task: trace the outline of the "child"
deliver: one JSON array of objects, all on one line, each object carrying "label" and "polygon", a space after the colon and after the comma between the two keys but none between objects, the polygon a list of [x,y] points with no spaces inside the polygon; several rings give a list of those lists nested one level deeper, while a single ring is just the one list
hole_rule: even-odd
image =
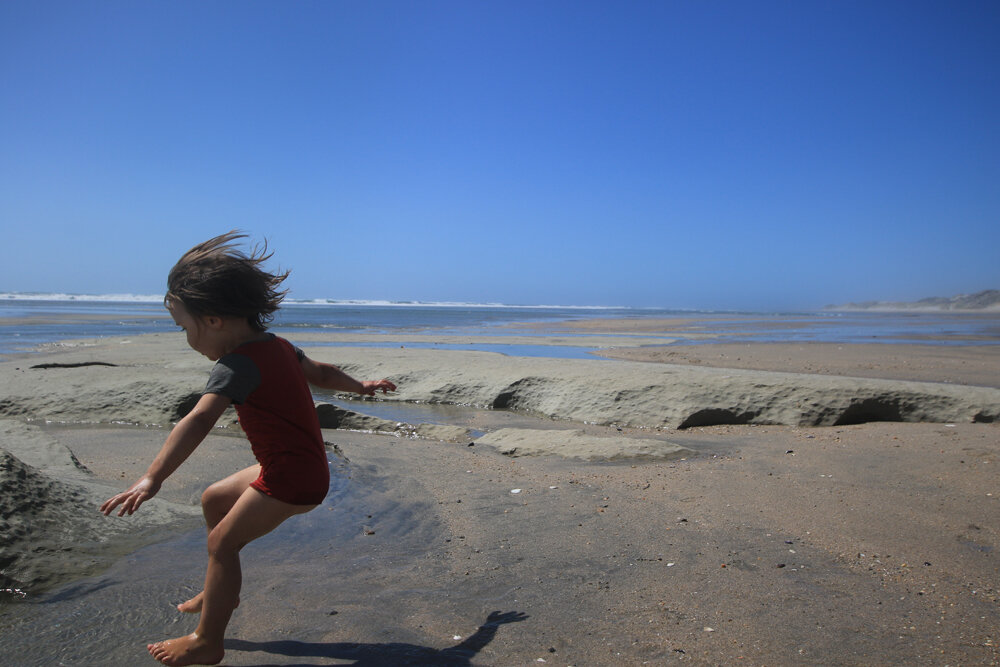
[{"label": "child", "polygon": [[235,404],[239,419],[259,463],[209,486],[202,496],[202,508],[208,530],[208,567],[203,591],[177,607],[182,612],[201,613],[199,625],[193,634],[148,645],[149,654],[166,665],[215,664],[224,659],[223,635],[234,608],[238,605],[241,585],[240,550],[251,541],[270,532],[289,517],[309,511],[322,502],[328,490],[329,470],[321,432],[308,383],[327,389],[370,395],[396,390],[391,381],[359,382],[332,365],[313,361],[289,343],[265,330],[286,293],[277,289],[288,274],[267,274],[261,265],[271,256],[258,247],[248,256],[237,249],[234,242],[246,235],[231,231],[190,249],[170,271],[165,305],[176,323],[186,332],[190,347],[216,362],[203,395],[191,412],[176,424],[146,474],[130,488],[104,502],[100,509],[107,516],[120,505],[118,516],[130,515],[157,493],[165,479],[195,450],[230,404]]}]

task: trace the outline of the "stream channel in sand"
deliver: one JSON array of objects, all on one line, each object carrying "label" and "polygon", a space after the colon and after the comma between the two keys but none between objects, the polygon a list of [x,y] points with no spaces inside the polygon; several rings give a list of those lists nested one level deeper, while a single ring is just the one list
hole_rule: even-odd
[{"label": "stream channel in sand", "polygon": [[[192,528],[120,558],[101,574],[74,581],[36,596],[0,599],[0,663],[23,665],[91,665],[96,655],[103,665],[133,664],[137,644],[191,632],[195,618],[177,612],[173,605],[197,593],[204,575],[205,530],[192,521]],[[316,573],[296,570],[336,562],[338,578],[365,572],[375,556],[364,536],[373,516],[377,516],[379,530],[393,533],[392,559],[400,563],[420,558],[441,535],[430,501],[415,492],[401,505],[399,487],[409,481],[382,477],[375,468],[355,465],[328,448],[331,465],[331,489],[325,501],[313,511],[289,521],[247,547],[243,553],[245,587],[266,584],[268,572],[279,566],[285,576],[299,577],[305,582]],[[470,441],[487,431],[500,427],[575,428],[580,424],[542,419],[500,410],[483,410],[459,406],[340,400],[318,394],[316,398],[357,412],[396,422],[455,425],[470,429]],[[126,447],[136,443],[137,452],[155,452],[165,435],[164,429],[125,426],[49,425],[45,428],[73,451],[85,450],[97,440]],[[395,437],[329,430],[323,432],[328,440],[351,441],[352,446],[382,446]],[[435,590],[433,581],[421,595],[447,596],[447,582],[440,582],[441,590]],[[297,564],[298,554],[313,554],[307,561]],[[199,465],[196,458],[184,465]],[[193,489],[187,494],[196,500]]]}]

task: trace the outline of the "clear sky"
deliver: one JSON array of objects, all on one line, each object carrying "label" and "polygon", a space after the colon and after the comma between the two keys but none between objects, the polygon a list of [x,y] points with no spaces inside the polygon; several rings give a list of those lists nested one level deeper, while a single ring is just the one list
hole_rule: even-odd
[{"label": "clear sky", "polygon": [[746,0],[359,2],[34,0],[0,3],[0,291],[161,293],[174,260],[194,243],[237,226],[270,241],[295,297],[740,309],[808,309],[845,301],[946,296],[1000,286],[1000,2]]}]

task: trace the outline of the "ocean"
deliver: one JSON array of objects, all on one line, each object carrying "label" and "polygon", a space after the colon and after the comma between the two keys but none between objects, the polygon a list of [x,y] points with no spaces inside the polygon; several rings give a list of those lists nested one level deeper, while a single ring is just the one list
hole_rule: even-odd
[{"label": "ocean", "polygon": [[[726,340],[746,342],[913,343],[943,345],[1000,345],[1000,313],[977,314],[936,312],[902,313],[820,311],[816,312],[768,313],[701,311],[642,308],[504,305],[500,304],[408,303],[309,300],[285,302],[271,326],[273,332],[381,334],[381,341],[350,344],[375,346],[398,345],[391,336],[417,333],[465,336],[472,340],[464,346],[406,342],[409,347],[426,346],[495,351],[516,356],[590,357],[585,333],[560,332],[560,336],[579,336],[580,346],[522,345],[524,336],[541,335],[537,328],[516,326],[599,318],[628,319],[680,318],[697,322],[684,331],[701,335],[700,339],[670,342],[674,345],[697,344]],[[165,309],[160,296],[124,295],[0,294],[0,354],[24,353],[45,345],[69,339],[112,337],[178,331]],[[522,343],[508,345],[496,342],[497,338],[518,336]]]}]

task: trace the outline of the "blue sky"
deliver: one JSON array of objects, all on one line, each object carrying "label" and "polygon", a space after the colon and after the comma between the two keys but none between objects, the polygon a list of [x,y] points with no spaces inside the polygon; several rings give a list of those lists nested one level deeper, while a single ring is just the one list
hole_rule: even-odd
[{"label": "blue sky", "polygon": [[269,241],[296,297],[743,309],[807,309],[855,299],[903,300],[1000,288],[1000,2],[531,1],[395,2],[182,2],[40,1],[0,3],[0,290],[160,293],[170,266],[190,245],[236,226]]}]

